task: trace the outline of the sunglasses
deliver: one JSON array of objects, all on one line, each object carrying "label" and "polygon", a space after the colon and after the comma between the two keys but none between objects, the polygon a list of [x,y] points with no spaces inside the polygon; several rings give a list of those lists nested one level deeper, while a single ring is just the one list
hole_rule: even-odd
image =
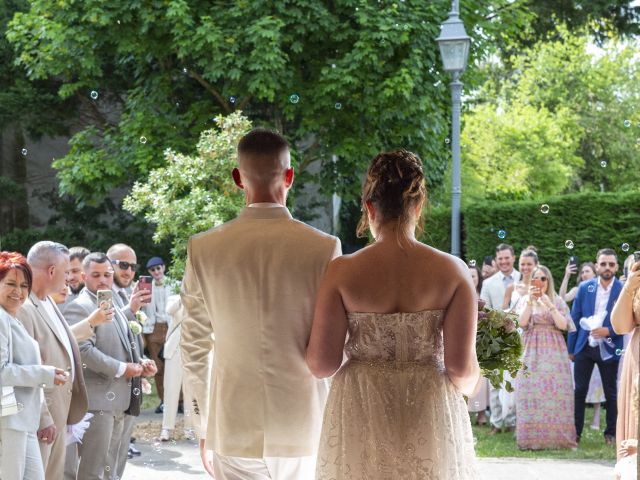
[{"label": "sunglasses", "polygon": [[545,276],[541,276],[543,277],[534,278],[533,280],[538,280],[544,282],[545,282],[549,279]]},{"label": "sunglasses", "polygon": [[601,262],[600,261],[599,266],[604,267],[610,266],[608,267],[613,268],[617,265],[616,262]]},{"label": "sunglasses", "polygon": [[139,269],[139,264],[122,261],[118,260],[114,260],[113,259],[112,264],[117,265],[121,270],[125,271],[130,268],[135,272]]},{"label": "sunglasses", "polygon": [[162,265],[158,265],[156,266],[151,267],[147,270],[149,270],[149,272],[153,272],[157,270],[161,270]]}]

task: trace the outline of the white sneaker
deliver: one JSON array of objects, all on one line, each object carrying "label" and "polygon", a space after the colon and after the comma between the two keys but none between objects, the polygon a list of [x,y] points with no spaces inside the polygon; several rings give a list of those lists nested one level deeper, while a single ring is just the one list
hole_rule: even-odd
[{"label": "white sneaker", "polygon": [[160,441],[165,442],[169,441],[170,437],[170,430],[166,429],[162,429],[160,434],[158,438]]}]

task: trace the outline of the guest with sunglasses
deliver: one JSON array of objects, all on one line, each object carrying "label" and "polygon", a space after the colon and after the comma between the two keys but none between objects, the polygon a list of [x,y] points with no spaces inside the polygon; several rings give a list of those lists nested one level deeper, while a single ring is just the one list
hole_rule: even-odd
[{"label": "guest with sunglasses", "polygon": [[[569,333],[567,340],[570,357],[574,362],[574,370],[575,388],[574,392],[575,408],[575,423],[578,442],[583,429],[586,397],[593,368],[597,365],[601,376],[606,402],[606,428],[604,432],[605,444],[614,444],[616,435],[617,401],[617,374],[621,352],[623,348],[623,336],[615,334],[611,322],[611,313],[624,285],[615,276],[618,269],[617,255],[613,249],[601,249],[596,256],[596,269],[598,277],[581,283],[573,303],[571,314],[577,328],[576,332]],[[602,326],[588,330],[579,325],[581,320],[595,315],[603,317]]]},{"label": "guest with sunglasses", "polygon": [[157,414],[163,413],[164,405],[164,362],[159,355],[164,345],[167,335],[170,317],[166,310],[167,301],[170,295],[174,293],[175,282],[165,275],[165,264],[161,257],[153,257],[146,263],[146,269],[153,278],[151,301],[143,308],[148,318],[143,326],[143,335],[150,358],[154,360],[158,369],[155,377],[155,381],[160,403],[156,409]]},{"label": "guest with sunglasses", "polygon": [[574,409],[573,389],[570,367],[566,352],[567,348],[562,331],[574,329],[568,307],[562,298],[556,294],[552,276],[547,267],[539,264],[530,274],[529,294],[523,297],[524,304],[519,319],[520,326],[524,329],[523,338],[524,349],[523,360],[527,370],[518,375],[516,381],[516,440],[519,448],[532,450],[545,449],[573,448],[577,447],[574,422],[572,416]]}]

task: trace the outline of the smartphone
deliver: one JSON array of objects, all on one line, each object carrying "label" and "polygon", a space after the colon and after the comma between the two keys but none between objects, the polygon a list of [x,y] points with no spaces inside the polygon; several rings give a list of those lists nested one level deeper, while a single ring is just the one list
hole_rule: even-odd
[{"label": "smartphone", "polygon": [[[149,294],[153,293],[152,292],[152,277],[150,276],[141,276],[139,277],[138,288],[140,290],[144,290]],[[146,302],[144,303],[149,303],[150,301],[150,300]]]},{"label": "smartphone", "polygon": [[534,279],[531,281],[531,285],[539,290],[539,293],[533,295],[537,298],[540,298],[542,295],[542,281],[541,281],[537,279]]},{"label": "smartphone", "polygon": [[97,294],[97,303],[99,308],[105,311],[111,310],[113,306],[113,295],[112,290],[98,290],[96,296]]},{"label": "smartphone", "polygon": [[634,262],[640,262],[640,251],[636,251],[633,253],[634,257]]},{"label": "smartphone", "polygon": [[577,256],[571,256],[569,260],[569,264],[572,265],[574,265],[576,268],[577,269],[579,265],[579,260]]}]

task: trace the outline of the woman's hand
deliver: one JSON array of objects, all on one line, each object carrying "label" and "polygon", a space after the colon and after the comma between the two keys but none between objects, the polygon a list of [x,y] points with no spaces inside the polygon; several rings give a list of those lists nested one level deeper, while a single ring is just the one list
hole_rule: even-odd
[{"label": "woman's hand", "polygon": [[624,288],[628,289],[632,293],[636,292],[640,287],[640,262],[635,262],[629,270],[629,274],[625,282]]},{"label": "woman's hand", "polygon": [[565,269],[565,276],[569,277],[570,276],[577,273],[577,266],[569,261]]},{"label": "woman's hand", "polygon": [[549,309],[553,309],[556,307],[555,306],[547,294],[544,294],[540,297],[539,302],[541,303],[546,307]]},{"label": "woman's hand", "polygon": [[625,457],[633,455],[637,453],[637,439],[628,439],[622,441],[618,453],[620,457]]}]

